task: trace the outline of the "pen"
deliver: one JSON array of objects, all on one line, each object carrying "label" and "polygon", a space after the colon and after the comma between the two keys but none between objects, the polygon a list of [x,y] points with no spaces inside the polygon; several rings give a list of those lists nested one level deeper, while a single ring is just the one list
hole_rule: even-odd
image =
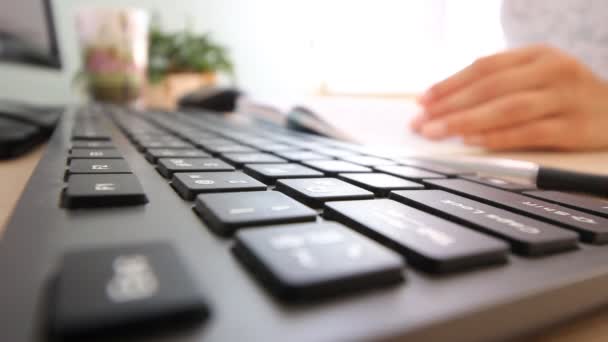
[{"label": "pen", "polygon": [[532,162],[512,160],[508,159],[465,157],[457,158],[417,157],[419,159],[464,171],[470,171],[499,176],[521,178],[535,185],[540,189],[578,192],[597,195],[604,197],[608,197],[608,176],[603,175],[579,172],[543,166]]}]

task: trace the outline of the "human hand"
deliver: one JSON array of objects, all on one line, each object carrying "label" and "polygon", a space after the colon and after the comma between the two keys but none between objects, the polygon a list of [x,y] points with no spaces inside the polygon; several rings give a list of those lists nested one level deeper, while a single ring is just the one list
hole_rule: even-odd
[{"label": "human hand", "polygon": [[535,148],[549,148],[565,150],[590,149],[608,147],[608,83],[600,79],[574,58],[556,49],[545,46],[531,46],[500,53],[479,59],[466,68],[429,88],[419,101],[424,111],[412,121],[412,128],[425,137],[436,140],[454,136],[462,136],[465,143],[496,150]]}]

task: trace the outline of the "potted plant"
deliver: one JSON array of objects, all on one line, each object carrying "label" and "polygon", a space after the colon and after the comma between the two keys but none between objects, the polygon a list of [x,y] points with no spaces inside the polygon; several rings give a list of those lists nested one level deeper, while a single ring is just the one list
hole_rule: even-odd
[{"label": "potted plant", "polygon": [[146,12],[139,9],[125,8],[82,8],[77,15],[77,23],[82,55],[83,65],[76,75],[74,81],[88,91],[89,95],[95,100],[119,103],[129,103],[140,97],[146,78],[146,69],[145,56],[148,44],[148,16]]},{"label": "potted plant", "polygon": [[150,107],[173,108],[179,98],[185,94],[203,86],[210,86],[215,84],[218,73],[224,73],[233,78],[233,65],[225,48],[213,41],[210,34],[197,34],[188,28],[172,33],[163,32],[156,19],[150,30],[149,43],[148,70],[148,84],[145,94],[145,104]]}]

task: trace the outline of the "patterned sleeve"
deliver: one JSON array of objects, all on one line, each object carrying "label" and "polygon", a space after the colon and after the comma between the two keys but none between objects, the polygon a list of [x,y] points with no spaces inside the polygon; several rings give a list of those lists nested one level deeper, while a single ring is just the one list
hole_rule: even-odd
[{"label": "patterned sleeve", "polygon": [[516,47],[539,43],[545,43],[563,50],[573,55],[587,65],[597,74],[608,80],[608,19],[608,1],[602,0],[503,0],[501,18],[506,41],[509,47]]}]

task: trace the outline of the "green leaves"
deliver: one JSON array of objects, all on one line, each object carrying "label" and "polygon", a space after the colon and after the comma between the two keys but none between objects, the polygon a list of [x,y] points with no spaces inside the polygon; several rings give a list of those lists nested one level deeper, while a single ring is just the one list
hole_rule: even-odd
[{"label": "green leaves", "polygon": [[167,74],[179,72],[224,72],[233,78],[233,65],[228,55],[228,51],[223,46],[219,45],[212,40],[209,34],[204,34],[200,35],[193,32],[189,29],[185,29],[174,33],[165,33],[161,31],[159,25],[155,24],[151,26],[149,46],[149,55],[148,76],[151,82],[157,82],[162,80]]}]

